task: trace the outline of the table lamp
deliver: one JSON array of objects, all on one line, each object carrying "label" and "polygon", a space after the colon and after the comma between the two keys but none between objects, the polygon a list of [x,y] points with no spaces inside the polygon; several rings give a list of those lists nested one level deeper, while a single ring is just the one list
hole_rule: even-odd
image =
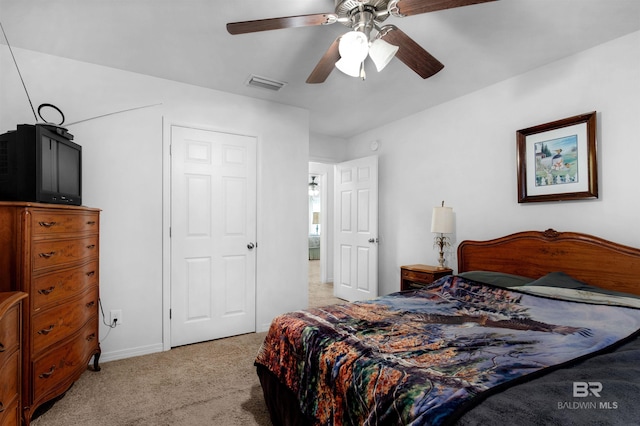
[{"label": "table lamp", "polygon": [[445,235],[453,232],[453,211],[452,207],[444,207],[444,201],[442,201],[442,206],[433,208],[431,228],[431,232],[437,234],[434,238],[434,247],[439,247],[439,268],[443,269],[445,268],[444,247],[450,247],[449,237]]}]

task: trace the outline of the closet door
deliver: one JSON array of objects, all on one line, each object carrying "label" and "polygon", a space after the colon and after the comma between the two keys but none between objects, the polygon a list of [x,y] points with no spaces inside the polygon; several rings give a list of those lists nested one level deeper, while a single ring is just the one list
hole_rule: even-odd
[{"label": "closet door", "polygon": [[176,126],[172,126],[171,135],[171,347],[256,331],[255,330],[256,250],[256,138],[247,136]]}]

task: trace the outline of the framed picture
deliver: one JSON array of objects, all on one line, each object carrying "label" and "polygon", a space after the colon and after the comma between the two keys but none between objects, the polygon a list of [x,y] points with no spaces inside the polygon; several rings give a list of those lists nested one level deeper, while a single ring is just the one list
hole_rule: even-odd
[{"label": "framed picture", "polygon": [[517,131],[518,203],[556,201],[598,198],[596,140],[596,111]]}]

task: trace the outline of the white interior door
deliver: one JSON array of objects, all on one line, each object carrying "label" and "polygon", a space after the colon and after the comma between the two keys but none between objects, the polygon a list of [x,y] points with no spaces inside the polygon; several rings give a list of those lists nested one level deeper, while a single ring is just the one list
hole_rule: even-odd
[{"label": "white interior door", "polygon": [[171,126],[171,347],[255,331],[256,233],[256,139],[252,137],[176,126]]},{"label": "white interior door", "polygon": [[334,282],[334,292],[337,297],[350,301],[370,299],[378,296],[378,156],[372,156],[335,165],[335,219]]}]

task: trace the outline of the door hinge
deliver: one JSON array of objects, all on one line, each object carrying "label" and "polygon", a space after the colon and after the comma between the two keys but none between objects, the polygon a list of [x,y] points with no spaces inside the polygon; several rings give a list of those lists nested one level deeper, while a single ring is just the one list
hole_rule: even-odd
[{"label": "door hinge", "polygon": [[169,312],[169,319],[172,319],[172,309],[170,309]]}]

